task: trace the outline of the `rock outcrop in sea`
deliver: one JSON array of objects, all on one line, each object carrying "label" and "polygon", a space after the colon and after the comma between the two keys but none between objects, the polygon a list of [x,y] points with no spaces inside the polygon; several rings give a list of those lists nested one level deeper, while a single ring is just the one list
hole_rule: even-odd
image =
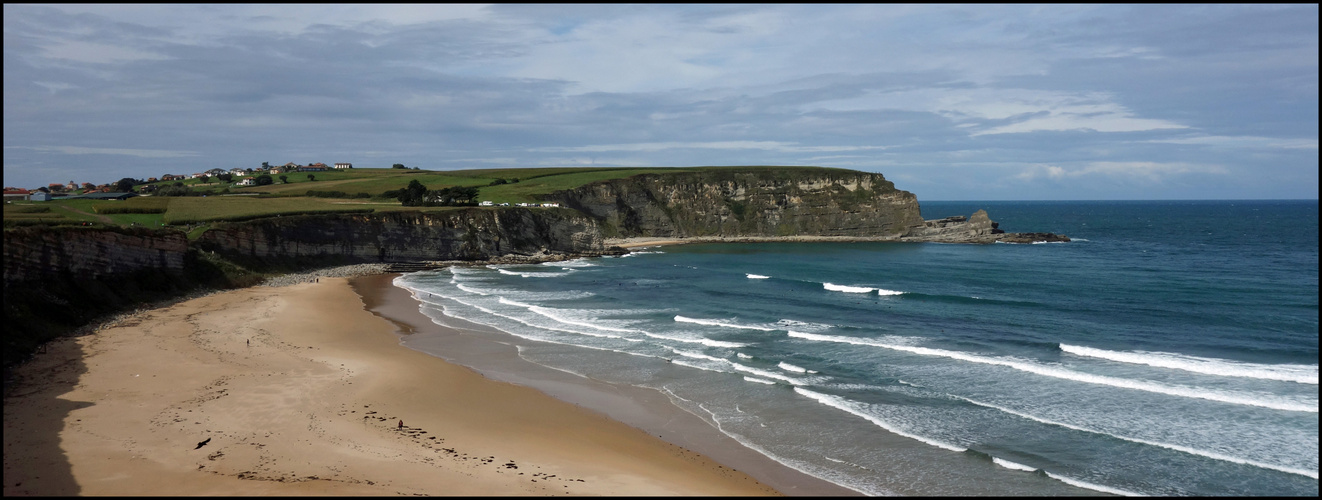
[{"label": "rock outcrop in sea", "polygon": [[881,174],[838,169],[751,167],[640,175],[596,182],[547,195],[545,199],[579,211],[598,220],[606,238],[648,237],[709,239],[718,238],[735,241],[764,241],[777,238],[829,237],[866,240],[965,243],[1068,241],[1066,237],[1045,233],[1004,233],[983,209],[969,216],[923,221],[915,194],[897,188]]}]

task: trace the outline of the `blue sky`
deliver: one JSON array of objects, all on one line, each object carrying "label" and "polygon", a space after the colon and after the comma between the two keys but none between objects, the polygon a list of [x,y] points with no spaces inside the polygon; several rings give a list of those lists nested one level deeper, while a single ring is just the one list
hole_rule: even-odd
[{"label": "blue sky", "polygon": [[578,166],[813,165],[878,172],[923,200],[1213,199],[1318,198],[1318,5],[1010,5],[1006,6],[796,5],[19,5],[4,5],[4,185],[30,188],[54,182],[100,182],[273,163],[351,162],[360,167],[417,166],[427,169]]}]

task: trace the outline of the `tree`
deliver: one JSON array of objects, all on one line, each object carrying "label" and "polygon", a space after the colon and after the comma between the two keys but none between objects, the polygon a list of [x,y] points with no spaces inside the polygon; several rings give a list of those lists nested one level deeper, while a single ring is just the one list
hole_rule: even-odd
[{"label": "tree", "polygon": [[315,178],[314,174],[308,174],[307,177],[309,181],[314,181],[315,179]]},{"label": "tree", "polygon": [[408,168],[405,165],[398,163],[392,165],[393,170],[394,169],[404,169]]},{"label": "tree", "polygon": [[264,170],[268,170],[270,169],[269,162],[262,162],[261,167]]},{"label": "tree", "polygon": [[204,184],[209,182],[211,176],[207,175],[202,175],[199,179],[200,183]]},{"label": "tree", "polygon": [[222,182],[223,182],[227,183],[232,181],[232,174],[228,173],[224,173],[217,176],[217,180],[218,179]]},{"label": "tree", "polygon": [[274,182],[271,176],[267,174],[263,174],[258,176],[257,176],[255,180],[257,185],[261,186],[264,185],[270,185],[274,183]]},{"label": "tree", "polygon": [[414,179],[398,194],[398,198],[404,206],[421,206],[426,202],[426,198],[428,191],[425,185],[421,184],[418,180]]},{"label": "tree", "polygon": [[132,187],[138,183],[133,178],[123,178],[115,183],[115,188],[117,192],[123,192],[127,193],[132,191]]},{"label": "tree", "polygon": [[283,183],[288,183],[288,176],[286,175],[280,175],[279,178],[282,182]]}]

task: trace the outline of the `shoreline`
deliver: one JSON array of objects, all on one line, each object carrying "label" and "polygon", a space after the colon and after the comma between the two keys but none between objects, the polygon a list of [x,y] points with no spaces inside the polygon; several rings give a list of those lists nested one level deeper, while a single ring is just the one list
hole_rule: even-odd
[{"label": "shoreline", "polygon": [[555,398],[642,430],[670,444],[702,454],[730,468],[744,473],[786,495],[799,496],[856,496],[860,493],[799,471],[765,456],[722,433],[709,423],[673,404],[665,395],[650,389],[615,385],[573,375],[524,360],[519,356],[514,343],[535,343],[485,326],[447,317],[450,328],[438,325],[419,311],[419,301],[407,290],[394,286],[392,282],[398,273],[359,277],[354,280],[354,288],[363,298],[368,310],[397,325],[403,333],[401,345],[471,369],[490,379],[532,388]]},{"label": "shoreline", "polygon": [[700,243],[767,243],[790,242],[916,242],[919,240],[905,240],[895,237],[820,236],[739,236],[735,237],[719,236],[693,236],[691,237],[646,237],[608,238],[603,241],[604,246],[608,247],[617,246],[627,249]]},{"label": "shoreline", "polygon": [[93,334],[57,339],[25,365],[17,367],[5,403],[5,495],[376,495],[399,494],[489,495],[771,495],[779,492],[706,457],[657,439],[648,433],[529,388],[491,380],[471,370],[401,346],[398,327],[369,311],[346,277],[282,287],[254,287],[209,294],[156,309],[132,313],[97,327]]}]

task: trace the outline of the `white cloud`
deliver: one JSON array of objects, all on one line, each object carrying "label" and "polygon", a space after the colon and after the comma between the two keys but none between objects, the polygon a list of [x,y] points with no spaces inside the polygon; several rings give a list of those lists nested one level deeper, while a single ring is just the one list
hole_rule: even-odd
[{"label": "white cloud", "polygon": [[1213,146],[1217,147],[1279,149],[1318,149],[1318,138],[1276,138],[1253,136],[1198,136],[1192,137],[1147,140],[1143,142]]},{"label": "white cloud", "polygon": [[5,146],[5,149],[28,149],[41,152],[49,152],[73,155],[82,155],[91,154],[132,156],[146,158],[176,158],[201,156],[199,152],[185,151],[142,149],[104,148],[95,148],[72,146],[39,146],[35,147]]},{"label": "white cloud", "polygon": [[1023,181],[1032,181],[1043,178],[1055,181],[1095,176],[1100,176],[1125,180],[1137,179],[1158,183],[1170,177],[1189,174],[1209,174],[1224,175],[1229,173],[1228,169],[1220,165],[1175,162],[1167,163],[1134,161],[1130,162],[1119,162],[1104,161],[1084,163],[1078,166],[1064,166],[1049,164],[1040,164],[1029,166],[1014,177]]},{"label": "white cloud", "polygon": [[773,141],[715,141],[713,142],[659,142],[558,147],[529,148],[530,152],[605,152],[609,151],[632,152],[652,152],[676,149],[709,149],[732,150],[748,149],[784,152],[827,152],[873,150],[887,149],[887,146],[802,146],[792,143]]}]

